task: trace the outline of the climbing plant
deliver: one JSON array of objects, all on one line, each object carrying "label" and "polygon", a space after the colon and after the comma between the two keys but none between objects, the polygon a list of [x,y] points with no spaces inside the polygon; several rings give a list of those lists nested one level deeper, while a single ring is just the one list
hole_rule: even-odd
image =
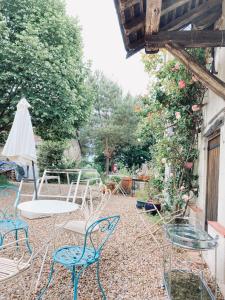
[{"label": "climbing plant", "polygon": [[[162,58],[165,54],[161,53],[153,56],[147,55],[143,55],[143,61],[148,72],[154,75],[152,86],[148,95],[147,95],[140,100],[140,109],[138,113],[144,117],[139,127],[139,133],[141,137],[151,136],[154,141],[154,145],[151,150],[152,154],[152,161],[155,175],[162,183],[162,187],[160,192],[165,191],[168,199],[167,200],[168,207],[176,209],[181,207],[190,195],[190,191],[197,194],[197,177],[194,172],[194,164],[198,157],[198,151],[197,147],[198,135],[201,129],[202,121],[202,110],[205,88],[199,80],[180,63],[176,60],[168,60],[166,64]],[[205,64],[205,52],[201,49],[191,51],[201,64]]]}]

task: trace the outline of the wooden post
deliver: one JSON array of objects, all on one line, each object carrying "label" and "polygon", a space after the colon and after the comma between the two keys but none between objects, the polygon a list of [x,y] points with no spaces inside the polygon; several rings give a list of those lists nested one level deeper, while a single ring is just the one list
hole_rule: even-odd
[{"label": "wooden post", "polygon": [[211,90],[216,94],[225,100],[225,83],[221,80],[212,74],[203,66],[198,63],[195,58],[194,58],[186,51],[176,44],[166,44],[165,47],[171,54],[177,58],[195,75],[205,86]]},{"label": "wooden post", "polygon": [[[162,0],[147,0],[146,7],[146,15],[145,34],[146,38],[147,38],[153,34],[157,33],[159,29],[160,19],[161,14]],[[158,51],[157,47],[155,50],[153,47],[152,52],[158,52]]]}]

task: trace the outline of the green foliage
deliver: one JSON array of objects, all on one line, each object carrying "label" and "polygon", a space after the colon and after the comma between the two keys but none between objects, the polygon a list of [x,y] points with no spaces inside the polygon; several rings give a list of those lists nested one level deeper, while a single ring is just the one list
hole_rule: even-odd
[{"label": "green foliage", "polygon": [[94,105],[92,114],[89,122],[86,127],[81,130],[80,138],[83,150],[87,153],[95,156],[95,162],[99,164],[104,168],[105,161],[117,161],[115,162],[121,161],[130,167],[134,164],[140,163],[146,159],[149,154],[147,151],[148,146],[143,143],[139,143],[137,139],[137,132],[136,130],[139,119],[138,115],[135,113],[134,108],[136,100],[129,95],[124,96],[120,87],[115,83],[105,77],[102,73],[96,72],[92,78],[92,86],[94,97]]},{"label": "green foliage", "polygon": [[[159,63],[160,68],[154,69],[155,78],[155,82],[150,92],[150,94],[142,99],[140,114],[142,115],[143,119],[139,127],[139,132],[141,137],[152,139],[154,145],[152,148],[152,156],[155,173],[155,177],[150,182],[151,186],[158,191],[166,191],[168,198],[168,203],[170,208],[172,207],[176,209],[183,205],[182,197],[185,193],[194,192],[196,187],[196,178],[193,167],[189,168],[187,162],[193,163],[198,157],[197,143],[199,130],[201,130],[202,118],[201,110],[197,110],[193,109],[194,106],[201,105],[204,97],[205,89],[195,76],[189,72],[186,68],[175,60],[171,60],[163,65],[159,56]],[[142,58],[150,75],[157,61],[156,57],[153,57],[153,63],[150,62],[152,56],[147,56]],[[201,49],[190,51],[204,65],[204,51]],[[170,170],[169,178],[164,179],[165,167],[165,163]]]},{"label": "green foliage", "polygon": [[88,87],[86,80],[88,73],[88,69],[84,64],[82,60],[82,44],[80,30],[77,21],[66,15],[64,1],[60,0],[0,0],[0,58],[1,62],[0,75],[0,138],[4,139],[6,134],[10,128],[13,119],[16,106],[20,98],[24,95],[30,103],[32,107],[31,111],[33,124],[36,128],[36,132],[44,139],[59,140],[70,138],[74,136],[74,132],[86,118],[88,113],[91,100],[91,93]]},{"label": "green foliage", "polygon": [[63,155],[67,145],[64,141],[44,141],[41,145],[39,149],[38,158],[38,163],[40,170],[40,172],[43,172],[45,168],[46,169],[56,169],[65,168],[66,161],[65,160],[64,155]]}]

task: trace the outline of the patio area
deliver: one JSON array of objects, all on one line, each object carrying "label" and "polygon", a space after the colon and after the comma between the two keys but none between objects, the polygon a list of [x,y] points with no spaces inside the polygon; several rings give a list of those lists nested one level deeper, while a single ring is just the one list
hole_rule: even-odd
[{"label": "patio area", "polygon": [[[163,257],[162,248],[158,249],[152,239],[148,236],[137,238],[140,236],[147,233],[146,228],[144,228],[136,209],[136,198],[132,197],[125,197],[113,194],[101,216],[120,215],[121,219],[115,232],[107,244],[103,252],[100,267],[100,277],[108,299],[133,299],[138,300],[157,299],[155,300],[167,299],[165,291],[162,287],[163,263]],[[61,300],[72,299],[73,291],[71,283],[71,277],[65,269],[59,267],[54,275],[54,279],[51,284],[44,298],[44,299]],[[95,274],[94,266],[87,269],[81,279],[79,285],[78,293],[81,300],[94,299],[102,299],[98,287]],[[28,220],[30,235],[30,240],[32,247],[37,250],[41,246],[41,241],[46,240],[47,236],[51,234],[51,218],[43,218],[45,219]],[[175,255],[175,265],[180,268],[186,268],[188,263],[188,268],[194,269],[199,268],[200,262],[199,254],[178,250]],[[5,295],[1,299],[22,299],[18,285],[13,285],[8,281]],[[49,273],[52,249],[50,249],[48,255],[41,278],[38,291],[46,284]],[[62,234],[57,242],[57,246],[71,243],[68,235]],[[33,273],[38,273],[42,261],[38,258],[33,265]],[[165,241],[162,230],[159,230],[156,235],[157,239],[164,245]],[[27,287],[30,286],[31,273],[28,271],[24,274]],[[210,286],[210,278],[206,264],[204,266],[207,276],[207,280]],[[26,184],[26,190],[30,190],[30,185]],[[155,220],[149,217],[149,223]],[[186,299],[195,299],[190,295]],[[34,293],[31,299],[35,299],[36,294]],[[186,262],[182,260],[185,256]],[[221,296],[216,299],[223,299]]]}]

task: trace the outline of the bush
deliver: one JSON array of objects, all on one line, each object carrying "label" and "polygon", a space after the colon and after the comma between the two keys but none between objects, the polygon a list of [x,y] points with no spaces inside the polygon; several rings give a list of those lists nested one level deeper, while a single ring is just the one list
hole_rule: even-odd
[{"label": "bush", "polygon": [[41,174],[45,169],[53,169],[51,168],[58,169],[62,169],[66,167],[67,162],[64,156],[64,150],[65,150],[67,146],[67,142],[63,141],[44,141],[41,145],[39,149],[38,158],[38,163]]}]

